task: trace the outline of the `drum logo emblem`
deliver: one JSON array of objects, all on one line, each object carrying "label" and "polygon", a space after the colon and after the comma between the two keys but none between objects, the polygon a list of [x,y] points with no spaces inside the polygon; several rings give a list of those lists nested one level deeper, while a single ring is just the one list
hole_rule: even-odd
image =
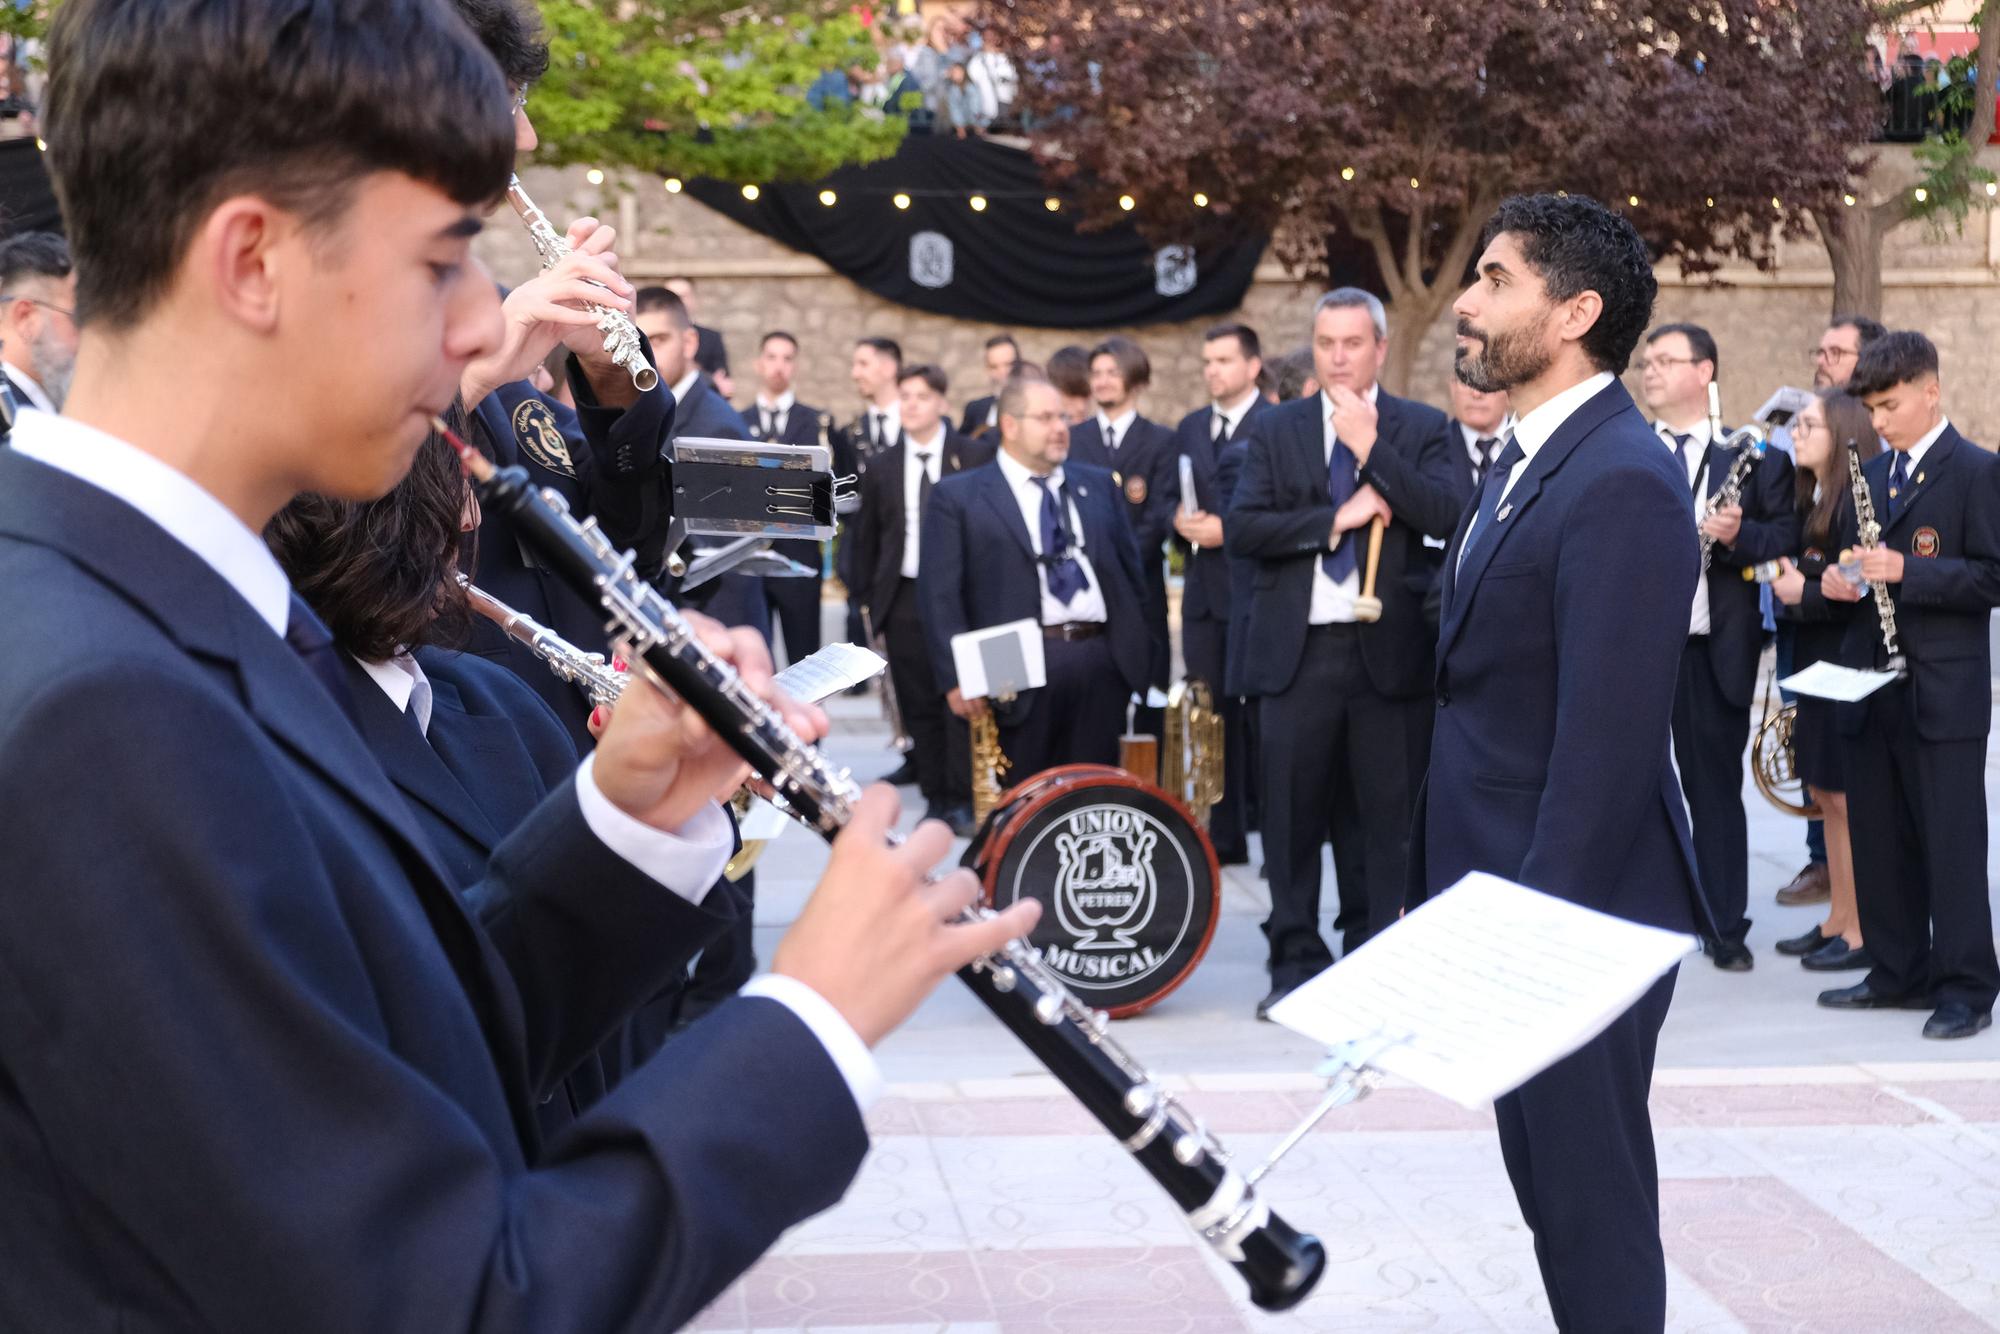
[{"label": "drum logo emblem", "polygon": [[1123,807],[1094,806],[1073,811],[1054,840],[1060,866],[1053,894],[1056,916],[1078,950],[1133,950],[1141,946],[1132,936],[1150,923],[1159,890],[1153,864],[1153,851],[1161,835],[1144,813]]}]

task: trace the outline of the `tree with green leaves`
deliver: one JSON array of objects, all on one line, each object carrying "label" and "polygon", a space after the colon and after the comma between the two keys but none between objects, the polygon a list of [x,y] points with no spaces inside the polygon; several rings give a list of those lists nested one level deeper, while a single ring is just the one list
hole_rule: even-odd
[{"label": "tree with green leaves", "polygon": [[[1986,0],[1978,12],[1979,42],[1973,58],[1957,57],[1945,66],[1950,80],[1921,141],[1913,150],[1921,176],[1914,184],[1872,193],[1859,183],[1839,201],[1822,201],[1813,211],[1832,263],[1834,279],[1833,311],[1880,318],[1882,311],[1882,253],[1888,232],[1918,219],[1939,231],[1962,229],[1973,207],[1990,207],[1986,186],[1996,181],[1987,142],[1995,130],[1996,74],[2000,74],[2000,24],[1983,20],[1996,15],[1993,0]],[[1939,0],[1893,0],[1876,6],[1875,22],[1885,30],[1937,9]],[[1857,94],[1879,106],[1879,92],[1871,84]],[[1864,174],[1872,159],[1863,154],[1856,165]]]},{"label": "tree with green leaves", "polygon": [[1700,273],[1730,258],[1770,266],[1780,234],[1806,235],[1814,210],[1838,203],[1853,181],[1853,147],[1870,139],[1879,115],[1861,96],[1874,0],[1276,0],[1153,0],[1102,5],[1079,0],[989,0],[990,33],[1022,55],[1022,92],[1047,169],[1099,220],[1131,218],[1160,243],[1202,240],[1210,231],[1249,228],[1273,234],[1278,255],[1299,273],[1325,279],[1331,241],[1359,242],[1372,256],[1394,313],[1385,384],[1404,387],[1420,340],[1458,292],[1487,217],[1505,194],[1537,190],[1586,192],[1626,211],[1659,252]]}]

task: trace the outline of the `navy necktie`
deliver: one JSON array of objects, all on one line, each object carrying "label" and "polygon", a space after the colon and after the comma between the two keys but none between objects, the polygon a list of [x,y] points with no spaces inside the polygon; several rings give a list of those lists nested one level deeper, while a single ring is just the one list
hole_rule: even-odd
[{"label": "navy necktie", "polygon": [[914,454],[920,469],[918,493],[918,512],[920,519],[927,511],[934,485],[930,467],[931,451],[919,451]]},{"label": "navy necktie", "polygon": [[1494,451],[1499,442],[1496,437],[1479,437],[1475,444],[1478,455],[1478,460],[1475,466],[1475,486],[1482,485],[1494,458]]},{"label": "navy necktie", "polygon": [[1892,451],[1894,455],[1890,471],[1888,494],[1885,522],[1893,522],[1901,506],[1903,494],[1907,488],[1908,473],[1907,469],[1908,455],[1901,451]]},{"label": "navy necktie", "polygon": [[346,676],[331,634],[310,607],[295,593],[291,596],[289,615],[284,637],[286,643],[352,722],[354,715],[354,703],[347,686]]},{"label": "navy necktie", "polygon": [[[1328,489],[1329,500],[1336,510],[1354,495],[1356,488],[1356,462],[1350,450],[1336,437],[1329,462]],[[1320,558],[1321,567],[1337,584],[1356,572],[1357,564],[1353,531],[1341,534],[1333,549]]]},{"label": "navy necktie", "polygon": [[1086,579],[1080,564],[1072,553],[1072,539],[1064,514],[1065,507],[1058,493],[1060,488],[1052,485],[1049,477],[1035,476],[1030,479],[1042,492],[1040,511],[1041,562],[1046,570],[1049,593],[1058,601],[1066,605],[1086,588]]},{"label": "navy necktie", "polygon": [[1458,559],[1461,566],[1465,555],[1493,524],[1511,472],[1524,456],[1524,452],[1516,439],[1510,433],[1498,457],[1488,467],[1473,520],[1469,527]]}]

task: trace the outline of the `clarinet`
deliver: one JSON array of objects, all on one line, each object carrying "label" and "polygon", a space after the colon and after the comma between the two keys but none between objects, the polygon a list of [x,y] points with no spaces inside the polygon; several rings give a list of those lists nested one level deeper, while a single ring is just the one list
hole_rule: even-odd
[{"label": "clarinet", "polygon": [[[1304,1298],[1325,1270],[1326,1254],[1318,1239],[1297,1231],[1269,1209],[1200,1120],[1178,1104],[1108,1033],[1109,1017],[1082,1004],[1025,941],[1017,940],[959,970],[958,977],[1134,1157],[1186,1214],[1192,1227],[1245,1277],[1253,1303],[1266,1310],[1286,1310]],[[801,738],[727,664],[707,650],[688,621],[636,573],[631,553],[620,553],[590,518],[578,522],[554,490],[536,490],[522,467],[498,469],[439,421],[433,424],[456,450],[484,505],[512,515],[526,540],[579,594],[602,607],[609,632],[628,641],[637,666],[692,708],[775,790],[795,817],[830,840],[846,823],[862,792],[854,780]],[[991,917],[989,908],[966,908],[967,922]]]},{"label": "clarinet", "polygon": [[[1881,528],[1873,503],[1872,493],[1864,477],[1857,441],[1849,439],[1845,451],[1857,522],[1858,545],[1865,550],[1880,544]],[[1870,585],[1887,656],[1887,667],[1900,678],[1907,678],[1907,663],[1899,648],[1894,606],[1885,582],[1870,580]]]},{"label": "clarinet", "polygon": [[[597,327],[604,336],[604,347],[614,363],[629,373],[635,388],[642,392],[650,391],[660,383],[658,373],[646,359],[637,327],[625,313],[592,303],[587,309],[596,317]],[[546,270],[571,254],[571,248],[525,191],[517,176],[510,176],[507,198],[525,224]]]},{"label": "clarinet", "polygon": [[[1726,450],[1741,446],[1720,488],[1705,503],[1702,515],[1704,520],[1722,509],[1740,504],[1743,489],[1752,471],[1765,454],[1766,432],[1762,426],[1751,424],[1740,428],[1719,445]],[[1703,530],[1700,534],[1701,573],[1705,578],[1710,568],[1716,539]]]}]

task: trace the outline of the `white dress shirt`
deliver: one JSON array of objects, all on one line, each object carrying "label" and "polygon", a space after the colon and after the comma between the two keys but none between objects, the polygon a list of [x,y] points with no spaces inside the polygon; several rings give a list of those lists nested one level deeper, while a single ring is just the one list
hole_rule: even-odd
[{"label": "white dress shirt", "polygon": [[756,399],[760,426],[768,413],[771,422],[767,438],[774,439],[782,436],[786,431],[790,411],[796,403],[795,393],[788,390],[773,401],[760,394]]},{"label": "white dress shirt", "polygon": [[44,389],[34,377],[20,367],[7,363],[5,370],[14,388],[18,389],[23,397],[27,400],[25,406],[33,407],[45,413],[53,414],[58,411]]},{"label": "white dress shirt", "polygon": [[669,389],[676,405],[685,403],[701,375],[699,367],[691,365],[686,374]]},{"label": "white dress shirt", "polygon": [[[1720,484],[1721,478],[1707,475],[1702,468],[1712,436],[1708,422],[1704,420],[1695,424],[1688,432],[1690,438],[1682,460],[1687,482],[1691,511],[1699,528],[1700,517],[1707,498]],[[1692,601],[1689,628],[1690,637],[1708,635],[1711,629],[1711,615],[1707,580],[1698,579]],[[1664,447],[1671,451],[1676,448],[1673,433],[1664,423],[1655,422],[1655,430]]]},{"label": "white dress shirt", "polygon": [[1483,434],[1461,421],[1457,423],[1462,436],[1468,462],[1476,479],[1483,464],[1492,460],[1482,460],[1478,444],[1481,439],[1495,440],[1493,455],[1497,458],[1502,442],[1514,424],[1511,412],[1491,434]]},{"label": "white dress shirt", "polygon": [[[87,425],[54,414],[22,414],[9,444],[18,453],[93,485],[136,509],[199,558],[236,591],[275,635],[282,637],[290,619],[291,586],[263,540],[222,503],[186,475],[148,453]],[[574,790],[586,824],[605,846],[676,894],[698,904],[731,855],[730,823],[718,804],[710,801],[675,834],[655,829],[613,806],[596,785],[588,758],[577,771]],[[819,996],[802,1002],[796,993],[811,990],[787,979],[759,979],[744,988],[744,994],[765,994],[785,1004],[819,1036],[863,1111],[879,1096],[884,1083],[878,1065],[849,1025]]]},{"label": "white dress shirt", "polygon": [[[923,445],[906,438],[904,442],[905,459],[903,497],[904,519],[904,545],[900,572],[903,578],[917,578],[920,566],[921,513],[919,503],[922,480],[926,472],[934,486],[941,478],[942,451],[947,433],[941,421],[934,429],[934,438]],[[920,454],[928,454],[928,460],[918,458]]]},{"label": "white dress shirt", "polygon": [[1126,411],[1116,418],[1111,418],[1100,412],[1097,417],[1100,433],[1108,452],[1115,458],[1116,450],[1124,444],[1138,414],[1135,408]]},{"label": "white dress shirt", "polygon": [[881,446],[885,448],[895,444],[902,430],[900,418],[900,403],[898,399],[885,406],[868,405],[864,411],[863,439],[867,438],[869,419],[879,415],[881,419]]},{"label": "white dress shirt", "polygon": [[1935,444],[1949,425],[1948,418],[1941,418],[1938,423],[1907,451],[1906,473],[1913,483],[1923,458]]},{"label": "white dress shirt", "polygon": [[[1327,573],[1320,559],[1315,558],[1308,624],[1314,626],[1355,622],[1354,607],[1360,593],[1359,560],[1355,570],[1342,580],[1336,581]],[[1330,472],[1336,438],[1332,418],[1334,407],[1329,394],[1323,390],[1318,396],[1323,426],[1323,458]],[[1377,402],[1380,385],[1371,385],[1363,397],[1372,405]],[[1366,527],[1345,534],[1349,541],[1365,540]]]},{"label": "white dress shirt", "polygon": [[[1516,420],[1512,428],[1514,439],[1522,451],[1522,457],[1510,470],[1503,484],[1502,501],[1512,491],[1538,452],[1573,413],[1611,384],[1614,378],[1609,372],[1599,372],[1558,393],[1530,412]],[[1462,567],[1467,547],[1461,546],[1456,558],[1458,566]]]},{"label": "white dress shirt", "polygon": [[427,738],[433,703],[432,688],[420,664],[405,647],[399,650],[392,659],[371,661],[355,658],[358,665],[384,692],[398,711],[410,713],[417,723],[419,730]]},{"label": "white dress shirt", "polygon": [[1225,405],[1219,402],[1212,402],[1211,442],[1219,441],[1224,434],[1233,435],[1241,421],[1259,397],[1258,390],[1253,386],[1233,405]]},{"label": "white dress shirt", "polygon": [[[1047,567],[1036,562],[1041,592],[1041,620],[1044,625],[1057,625],[1070,622],[1108,622],[1108,609],[1093,565],[1085,549],[1085,533],[1073,499],[1064,485],[1064,470],[1058,466],[1050,475],[1050,486],[1063,488],[1061,495],[1068,512],[1068,521],[1074,540],[1073,554],[1085,574],[1086,586],[1067,604],[1056,599],[1049,591]],[[1043,552],[1040,529],[1043,489],[1034,483],[1034,474],[1003,450],[997,456],[998,465],[1016,499],[1033,550],[1039,557]]]}]

